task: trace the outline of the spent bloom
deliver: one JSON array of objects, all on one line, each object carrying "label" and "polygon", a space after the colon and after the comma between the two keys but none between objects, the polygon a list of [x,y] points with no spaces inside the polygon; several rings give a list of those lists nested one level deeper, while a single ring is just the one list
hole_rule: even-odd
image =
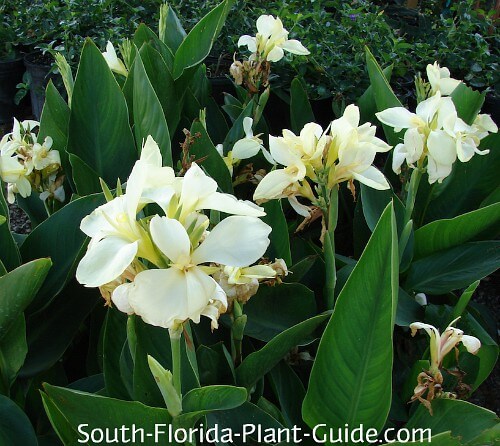
[{"label": "spent bloom", "polygon": [[275,17],[271,15],[261,15],[257,20],[257,32],[256,36],[244,35],[239,38],[238,46],[247,46],[248,50],[252,52],[251,58],[257,60],[264,60],[270,62],[276,62],[280,60],[284,57],[284,50],[297,55],[307,55],[311,53],[297,40],[293,39],[288,39],[288,32],[283,26],[283,24],[279,17]]},{"label": "spent bloom", "polygon": [[[186,320],[199,321],[201,316],[210,317],[213,328],[217,328],[219,314],[227,309],[226,293],[212,276],[226,265],[245,269],[262,258],[269,244],[270,227],[258,218],[266,213],[253,203],[237,200],[234,196],[217,192],[217,183],[194,162],[183,177],[176,177],[172,168],[162,166],[162,158],[157,144],[150,136],[142,148],[141,157],[136,163],[126,185],[126,192],[98,208],[82,220],[81,229],[91,237],[87,252],[77,268],[77,279],[86,286],[99,287],[107,302],[111,301],[120,310],[129,314],[138,314],[146,323],[175,330]],[[208,219],[202,211],[208,209],[219,210],[230,215],[212,228]],[[143,209],[147,203],[157,203],[164,215],[145,216]]]}]

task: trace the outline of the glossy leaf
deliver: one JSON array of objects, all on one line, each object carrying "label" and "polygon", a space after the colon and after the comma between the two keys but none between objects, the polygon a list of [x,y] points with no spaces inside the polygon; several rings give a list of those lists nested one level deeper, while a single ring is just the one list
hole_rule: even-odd
[{"label": "glossy leaf", "polygon": [[29,260],[45,256],[51,256],[53,266],[44,284],[30,308],[30,312],[37,310],[48,304],[54,296],[59,293],[73,276],[79,256],[83,254],[82,249],[87,236],[79,229],[79,223],[84,217],[92,212],[95,208],[104,203],[104,198],[102,194],[96,194],[74,200],[49,218],[32,231],[25,240],[21,249],[22,259]]},{"label": "glossy leaf", "polygon": [[30,421],[26,414],[16,405],[16,403],[5,396],[0,395],[0,444],[8,446],[38,446],[37,439],[34,430]]},{"label": "glossy leaf", "polygon": [[166,8],[167,8],[165,15],[164,31],[163,35],[159,35],[160,38],[175,55],[175,53],[186,36],[187,35],[183,27],[174,10],[171,6],[167,4]]},{"label": "glossy leaf", "polygon": [[140,153],[142,147],[148,136],[152,136],[159,146],[163,159],[164,165],[172,166],[172,156],[169,130],[161,104],[149,79],[139,53],[134,60],[133,102],[134,128],[137,146]]},{"label": "glossy leaf", "polygon": [[232,179],[229,171],[221,156],[217,151],[204,126],[199,121],[195,121],[191,127],[191,135],[198,135],[190,148],[190,154],[194,155],[199,164],[207,173],[211,177],[216,180],[222,192],[229,193],[233,193]]},{"label": "glossy leaf", "polygon": [[324,313],[304,321],[284,331],[275,337],[259,350],[247,356],[236,370],[237,382],[238,384],[247,388],[251,388],[256,382],[273,368],[292,348],[305,342],[311,342],[311,336],[318,327],[329,317],[329,313]]},{"label": "glossy leaf", "polygon": [[69,154],[69,160],[72,170],[72,175],[75,186],[76,192],[81,196],[92,195],[90,194],[98,193],[102,190],[100,185],[99,176],[95,170],[94,170],[79,157],[73,154]]},{"label": "glossy leaf", "polygon": [[413,262],[410,267],[404,289],[433,294],[442,294],[469,286],[472,282],[485,277],[495,271],[500,263],[500,241],[484,241],[480,242],[471,242],[421,258]]},{"label": "glossy leaf", "polygon": [[[123,401],[45,384],[44,389],[49,398],[65,417],[72,427],[77,430],[79,425],[87,425],[82,428],[89,433],[93,428],[107,429],[118,428],[123,425],[130,427],[134,425],[143,428],[145,432],[155,433],[155,425],[164,426],[163,430],[167,430],[167,425],[171,422],[171,418],[166,409],[149,407],[137,402]],[[157,444],[153,436],[144,435],[143,445],[152,445]],[[85,437],[80,435],[81,440]]]},{"label": "glossy leaf", "polygon": [[283,212],[281,200],[271,200],[262,205],[266,213],[262,220],[273,228],[269,237],[271,242],[266,255],[271,259],[280,258],[284,260],[287,265],[291,265],[292,261],[291,256],[290,243],[290,239],[287,222]]},{"label": "glossy leaf", "polygon": [[9,390],[16,377],[18,372],[24,363],[27,352],[26,331],[25,319],[23,314],[19,314],[8,330],[0,340],[0,393],[9,395]]},{"label": "glossy leaf", "polygon": [[195,66],[202,62],[209,54],[215,40],[220,32],[231,7],[235,0],[225,0],[212,10],[197,23],[189,33],[180,45],[175,54],[173,73],[175,79],[178,79],[183,73],[187,69]]},{"label": "glossy leaf", "polygon": [[291,97],[290,108],[290,114],[292,131],[298,135],[306,123],[315,122],[315,119],[311,105],[308,98],[306,89],[302,83],[298,78],[294,78],[291,84],[291,88],[290,93]]},{"label": "glossy leaf", "polygon": [[423,405],[419,406],[415,413],[410,419],[406,427],[407,429],[418,428],[430,428],[434,435],[444,432],[450,431],[453,436],[459,436],[463,442],[469,442],[482,433],[484,430],[492,428],[498,424],[497,415],[493,412],[465,401],[448,399],[435,399],[432,403],[433,413],[432,417],[429,412]]},{"label": "glossy leaf", "polygon": [[383,213],[360,259],[338,297],[332,316],[320,342],[302,409],[304,419],[310,427],[323,423],[329,426],[342,426],[346,423],[351,426],[362,424],[379,430],[383,427],[389,412],[391,401],[392,362],[393,350],[392,341],[394,320],[397,300],[398,257],[395,221],[393,208],[390,204]]},{"label": "glossy leaf", "polygon": [[50,260],[46,258],[32,261],[21,266],[1,277],[0,278],[0,306],[2,311],[0,313],[0,340],[8,332],[10,328],[31,302],[42,285],[52,264]]},{"label": "glossy leaf", "polygon": [[450,95],[453,101],[459,117],[463,119],[467,124],[471,125],[480,111],[485,99],[486,92],[481,93],[472,89],[461,82],[453,91]]},{"label": "glossy leaf", "polygon": [[415,258],[421,258],[443,250],[455,247],[470,241],[481,240],[494,240],[500,232],[500,203],[496,203],[459,216],[451,219],[443,219],[432,222],[418,229],[415,233]]},{"label": "glossy leaf", "polygon": [[73,92],[71,113],[69,125],[68,152],[78,156],[95,171],[109,184],[116,184],[117,177],[125,182],[137,157],[133,136],[128,121],[128,112],[126,102],[119,86],[99,50],[91,40],[87,39],[83,49]]},{"label": "glossy leaf", "polygon": [[244,311],[248,318],[245,328],[245,335],[267,342],[284,331],[305,320],[311,318],[317,314],[316,304],[314,293],[303,285],[298,284],[285,284],[269,287],[261,284],[256,295],[252,297],[244,307]]}]

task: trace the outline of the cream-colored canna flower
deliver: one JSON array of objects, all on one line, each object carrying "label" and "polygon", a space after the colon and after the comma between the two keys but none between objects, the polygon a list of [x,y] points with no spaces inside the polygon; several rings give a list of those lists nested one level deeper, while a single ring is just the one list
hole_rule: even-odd
[{"label": "cream-colored canna flower", "polygon": [[0,141],[0,155],[12,155],[20,149],[24,149],[37,142],[37,135],[31,131],[39,126],[39,122],[32,120],[25,120],[21,122],[14,118],[13,130],[9,133],[5,134]]},{"label": "cream-colored canna flower", "polygon": [[444,96],[449,96],[462,81],[455,79],[451,78],[450,72],[448,68],[444,67],[440,67],[436,61],[433,65],[428,64],[426,70],[428,79],[431,86],[431,94],[433,95],[439,92]]},{"label": "cream-colored canna flower", "polygon": [[247,159],[257,155],[260,150],[266,159],[270,164],[275,164],[274,160],[269,152],[262,145],[263,141],[258,137],[261,135],[253,135],[252,125],[253,127],[253,119],[249,117],[245,117],[243,121],[243,128],[245,133],[245,137],[237,141],[234,145],[232,151],[232,157],[238,160]]},{"label": "cream-colored canna flower", "polygon": [[415,322],[410,325],[412,336],[414,336],[419,329],[424,329],[430,337],[431,372],[437,372],[441,366],[444,358],[455,346],[461,342],[465,347],[469,353],[475,354],[481,346],[481,342],[475,337],[463,334],[463,331],[451,326],[460,318],[457,318],[451,322],[444,332],[440,334],[438,329],[432,325],[419,322]]},{"label": "cream-colored canna flower", "polygon": [[178,219],[181,223],[185,223],[188,217],[195,212],[202,210],[215,210],[229,214],[258,217],[266,215],[262,208],[249,201],[238,200],[237,198],[229,194],[217,192],[218,186],[216,181],[207,175],[196,163],[192,163],[184,177],[176,178],[173,185],[175,192],[169,202],[168,206],[164,209],[167,216]]},{"label": "cream-colored canna flower", "polygon": [[145,228],[137,219],[137,214],[141,207],[141,201],[149,169],[146,162],[137,161],[127,183],[126,193],[99,207],[81,221],[80,229],[91,238],[87,251],[77,267],[76,276],[78,281],[88,287],[99,287],[115,280],[123,273],[136,257],[144,258],[156,264],[158,260],[158,255]]},{"label": "cream-colored canna flower", "polygon": [[252,58],[258,60],[265,60],[269,62],[276,62],[280,60],[284,57],[284,50],[297,55],[307,55],[311,53],[297,40],[294,39],[288,40],[288,32],[284,27],[279,17],[276,18],[271,15],[261,15],[257,20],[257,29],[258,33],[255,37],[247,35],[241,36],[238,41],[238,46],[247,46],[248,50],[252,52]]},{"label": "cream-colored canna flower", "polygon": [[26,177],[27,171],[26,167],[20,163],[18,159],[9,155],[0,155],[0,177],[7,185],[7,200],[11,205],[15,200],[15,194],[18,193],[25,198],[31,195],[32,187],[31,189],[31,184]]},{"label": "cream-colored canna flower", "polygon": [[254,263],[264,254],[269,244],[268,236],[271,231],[270,227],[257,218],[242,216],[230,216],[220,222],[204,239],[200,244],[193,243],[184,226],[177,220],[166,217],[154,216],[150,224],[151,237],[163,256],[169,267],[165,269],[154,269],[141,272],[137,275],[132,283],[121,285],[113,292],[112,300],[120,310],[139,315],[147,323],[165,328],[174,329],[188,319],[198,323],[202,315],[212,319],[212,327],[217,328],[219,314],[227,309],[227,301],[225,293],[215,280],[209,274],[213,268],[202,264],[229,264],[241,267]]},{"label": "cream-colored canna flower", "polygon": [[343,116],[331,123],[330,132],[330,138],[327,148],[326,165],[329,169],[328,187],[332,188],[335,184],[345,181],[351,181],[355,179],[368,186],[380,190],[388,189],[390,186],[382,173],[372,165],[377,153],[390,151],[391,146],[375,136],[377,128],[368,122],[359,127],[360,117],[359,107],[350,104],[345,110]]},{"label": "cream-colored canna flower", "polygon": [[488,132],[498,130],[491,119],[485,115],[479,115],[472,126],[467,125],[464,121],[457,116],[457,111],[451,98],[443,97],[438,90],[436,94],[418,104],[415,114],[402,107],[390,108],[376,114],[378,119],[385,124],[395,128],[396,133],[407,128],[404,137],[404,142],[395,146],[392,166],[395,173],[400,173],[402,164],[406,162],[412,169],[416,163],[422,163],[427,157],[427,170],[430,185],[437,181],[440,183],[451,173],[453,164],[457,158],[462,162],[468,162],[474,154],[486,155],[489,151],[479,151],[478,146],[481,139],[488,135]]},{"label": "cream-colored canna flower", "polygon": [[288,198],[293,208],[301,215],[309,216],[309,208],[299,203],[296,197],[303,196],[314,202],[315,197],[309,183],[305,180],[306,176],[313,180],[317,179],[315,169],[320,169],[323,163],[322,158],[324,149],[328,140],[320,125],[313,123],[307,123],[298,135],[285,129],[282,137],[269,136],[270,151],[274,161],[286,167],[282,169],[276,169],[270,172],[259,182],[253,197],[255,201],[262,201],[280,198]]},{"label": "cream-colored canna flower", "polygon": [[111,70],[126,77],[128,76],[128,71],[123,62],[117,55],[113,45],[109,40],[106,47],[106,51],[102,53],[102,54],[108,65]]}]

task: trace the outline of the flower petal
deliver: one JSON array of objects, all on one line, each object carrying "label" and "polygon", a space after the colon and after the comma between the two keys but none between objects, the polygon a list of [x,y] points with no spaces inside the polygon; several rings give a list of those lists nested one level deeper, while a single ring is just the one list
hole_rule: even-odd
[{"label": "flower petal", "polygon": [[450,165],[454,163],[457,157],[456,144],[453,138],[452,138],[445,132],[441,130],[430,131],[427,141],[427,145],[429,153],[438,164],[446,165]]},{"label": "flower petal", "polygon": [[390,188],[389,184],[386,179],[384,175],[377,169],[372,165],[365,170],[361,172],[353,172],[353,177],[362,183],[368,186],[377,190],[385,190]]},{"label": "flower petal", "polygon": [[120,285],[113,291],[111,299],[115,305],[118,310],[127,314],[130,315],[134,313],[134,311],[129,302],[129,294],[133,286],[131,283],[125,283]]},{"label": "flower petal", "polygon": [[191,247],[189,237],[183,225],[177,220],[166,217],[161,217],[157,215],[151,219],[150,230],[152,238],[157,247],[174,263],[184,264],[189,262],[190,248]]},{"label": "flower petal", "polygon": [[269,172],[259,183],[254,193],[253,200],[260,200],[265,199],[270,200],[279,197],[285,189],[296,181],[296,176],[289,173],[284,169],[276,169],[276,170]]},{"label": "flower petal", "polygon": [[237,199],[233,195],[216,192],[199,201],[198,209],[211,209],[231,214],[247,216],[259,217],[265,215],[263,208],[250,201]]},{"label": "flower petal", "polygon": [[261,15],[256,22],[257,29],[259,33],[263,36],[268,37],[275,32],[275,27],[277,24],[277,20],[271,15]]},{"label": "flower petal", "polygon": [[85,255],[80,262],[77,268],[76,275],[77,280],[82,284],[88,287],[97,287],[108,283],[119,277],[132,262],[137,254],[138,248],[138,241],[131,242],[119,237],[108,237],[90,245]]},{"label": "flower petal", "polygon": [[467,335],[463,335],[461,339],[461,340],[463,344],[466,348],[468,352],[475,355],[481,346],[481,343],[479,339],[473,336]]},{"label": "flower petal", "polygon": [[310,51],[306,48],[304,47],[300,41],[294,39],[290,39],[290,40],[285,41],[281,46],[283,49],[293,54],[300,55],[309,55]]},{"label": "flower petal", "polygon": [[275,46],[268,54],[266,58],[267,61],[272,62],[277,62],[283,58],[284,56],[284,52],[282,48],[278,46]]},{"label": "flower petal", "polygon": [[237,141],[233,147],[232,153],[234,158],[239,159],[247,159],[252,157],[256,155],[262,147],[261,144],[254,139],[245,138]]},{"label": "flower petal", "polygon": [[227,265],[239,267],[247,266],[255,262],[263,256],[270,242],[268,237],[271,231],[271,227],[255,217],[235,216],[230,216],[221,221],[209,234],[206,238],[192,254],[192,261],[196,264],[211,262]]},{"label": "flower petal", "polygon": [[252,52],[258,51],[257,50],[256,38],[248,35],[244,35],[239,38],[237,45],[239,47],[243,46],[247,46],[248,50]]},{"label": "flower petal", "polygon": [[152,137],[153,136],[149,135],[146,140],[142,148],[140,159],[147,164],[157,167],[162,167],[162,156],[158,145]]},{"label": "flower petal", "polygon": [[416,115],[410,112],[406,109],[402,107],[392,107],[377,113],[376,115],[380,122],[394,128],[397,133],[400,129],[416,127],[415,121]]}]

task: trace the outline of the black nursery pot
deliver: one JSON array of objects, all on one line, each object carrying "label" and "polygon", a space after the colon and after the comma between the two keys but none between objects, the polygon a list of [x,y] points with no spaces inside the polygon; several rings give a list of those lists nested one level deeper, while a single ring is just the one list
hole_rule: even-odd
[{"label": "black nursery pot", "polygon": [[51,70],[51,66],[50,61],[39,52],[28,53],[24,58],[24,64],[28,73],[29,73],[31,81],[30,88],[30,94],[33,114],[37,120],[40,120],[41,115],[45,99],[45,89],[50,79],[54,77],[50,72]]},{"label": "black nursery pot", "polygon": [[25,70],[22,58],[5,61],[0,60],[0,124],[9,123],[18,111],[18,108],[15,103],[14,99],[16,92],[16,85],[22,81],[23,74]]}]

